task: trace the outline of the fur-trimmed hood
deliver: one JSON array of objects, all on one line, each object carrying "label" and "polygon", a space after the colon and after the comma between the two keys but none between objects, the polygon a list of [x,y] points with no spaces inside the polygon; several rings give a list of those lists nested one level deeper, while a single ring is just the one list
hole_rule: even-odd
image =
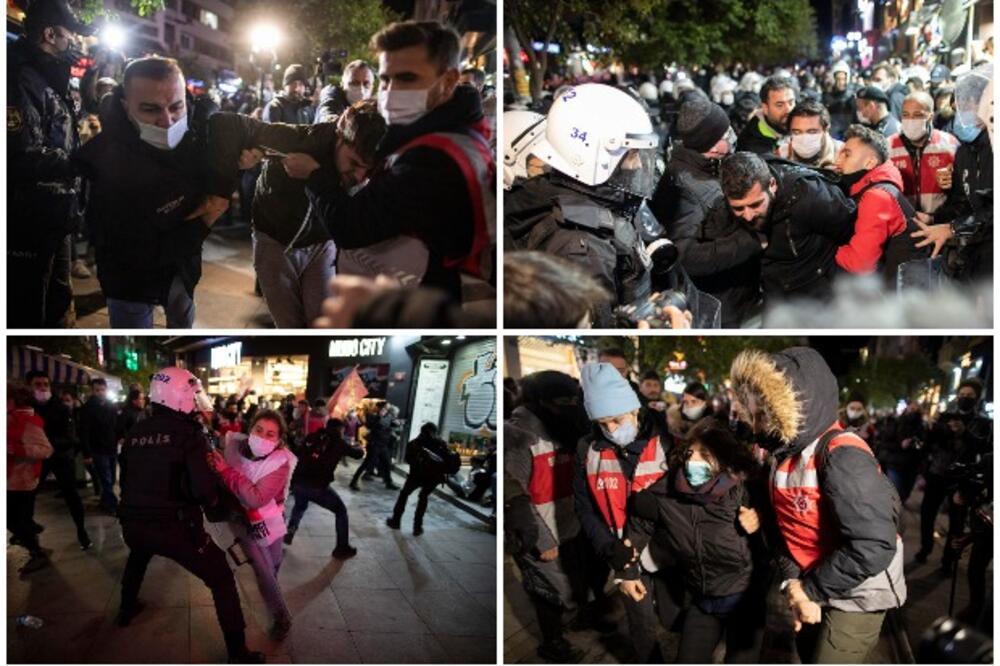
[{"label": "fur-trimmed hood", "polygon": [[770,434],[779,437],[785,446],[790,446],[793,450],[803,448],[823,434],[838,418],[838,388],[836,379],[822,357],[813,348],[793,347],[774,354],[753,350],[742,351],[732,363],[730,376],[736,398],[745,405],[751,400],[761,408]]}]

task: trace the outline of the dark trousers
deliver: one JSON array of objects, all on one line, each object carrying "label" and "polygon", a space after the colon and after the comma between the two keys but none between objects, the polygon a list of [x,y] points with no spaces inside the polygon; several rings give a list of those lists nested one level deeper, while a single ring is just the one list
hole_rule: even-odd
[{"label": "dark trousers", "polygon": [[409,495],[415,490],[420,489],[414,519],[414,527],[422,527],[422,521],[428,505],[428,498],[439,482],[421,479],[411,472],[400,491],[393,510],[392,520],[397,523],[401,521]]},{"label": "dark trousers", "polygon": [[356,484],[361,475],[367,471],[383,478],[386,485],[391,485],[391,463],[387,446],[369,445],[366,449],[366,454],[362,463],[358,468],[352,478],[351,484]]},{"label": "dark trousers", "polygon": [[137,602],[139,591],[148,565],[153,556],[158,555],[172,560],[197,577],[211,590],[219,623],[229,643],[230,637],[239,634],[239,642],[242,646],[245,624],[235,582],[224,552],[218,548],[205,531],[201,523],[185,523],[178,521],[155,521],[132,519],[124,519],[122,523],[123,537],[130,550],[122,580],[121,608],[133,608]]},{"label": "dark trousers", "polygon": [[7,260],[7,325],[11,328],[55,328],[67,326],[67,314],[72,303],[72,288],[70,276],[71,264],[71,235],[67,234],[64,238],[56,243],[54,247],[45,249],[8,247]]},{"label": "dark trousers", "polygon": [[648,573],[641,573],[641,580],[648,592],[641,601],[637,602],[626,596],[623,597],[628,625],[627,634],[631,641],[636,654],[636,663],[659,663],[663,661],[661,650],[657,637],[658,616],[654,608],[653,594],[654,586],[652,578]]},{"label": "dark trousers", "polygon": [[35,491],[7,491],[7,528],[18,541],[32,554],[38,553],[40,549],[37,535],[34,528]]},{"label": "dark trousers", "polygon": [[916,480],[916,474],[914,470],[907,468],[903,468],[887,467],[886,474],[895,487],[900,497],[901,502],[905,503],[910,495]]},{"label": "dark trousers", "polygon": [[933,549],[934,542],[933,538],[935,521],[942,505],[948,498],[950,486],[948,481],[942,476],[928,473],[924,475],[925,481],[925,487],[924,494],[920,509],[921,523],[921,550],[930,553]]},{"label": "dark trousers", "polygon": [[316,503],[334,514],[336,523],[337,547],[349,545],[349,530],[348,513],[344,503],[336,491],[330,487],[319,488],[296,483],[291,489],[295,501],[288,524],[288,531],[296,531],[310,502]]},{"label": "dark trousers", "polygon": [[44,480],[50,471],[55,476],[59,490],[62,494],[78,532],[78,534],[85,531],[84,522],[84,508],[76,486],[75,461],[68,453],[56,453],[44,461],[41,479]]},{"label": "dark trousers", "polygon": [[726,654],[725,663],[759,663],[764,630],[763,615],[754,616],[759,604],[755,606],[745,602],[732,613],[726,616],[708,614],[693,604],[687,610],[683,624],[677,661],[679,663],[712,663],[713,652],[725,633]]},{"label": "dark trousers", "polygon": [[114,487],[116,480],[116,458],[114,454],[94,453],[93,456],[95,470],[99,481],[101,498],[100,503],[101,507],[110,510],[115,510],[118,505],[118,499],[114,491]]}]

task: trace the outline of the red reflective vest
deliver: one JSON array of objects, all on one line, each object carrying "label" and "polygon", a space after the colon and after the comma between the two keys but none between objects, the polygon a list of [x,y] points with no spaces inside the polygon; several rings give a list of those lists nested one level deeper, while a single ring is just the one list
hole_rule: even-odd
[{"label": "red reflective vest", "polygon": [[888,137],[889,151],[889,159],[895,164],[903,179],[903,192],[918,211],[932,213],[944,203],[947,193],[938,186],[935,177],[936,170],[952,165],[959,143],[952,134],[933,129],[926,145],[917,152],[918,159],[915,163],[904,143],[902,135],[898,134]]},{"label": "red reflective vest", "polygon": [[555,537],[561,541],[565,536],[559,528],[558,512],[562,503],[562,510],[573,511],[571,504],[573,495],[574,456],[572,452],[560,450],[551,442],[539,439],[530,448],[532,456],[532,473],[527,487],[531,501],[539,515]]},{"label": "red reflective vest", "polygon": [[[816,451],[821,437],[800,452],[772,466],[769,486],[772,503],[780,530],[785,540],[790,554],[801,569],[807,571],[839,546],[839,533],[835,518],[820,505],[821,491],[819,486]],[[829,453],[842,446],[851,446],[862,449],[872,456],[871,449],[863,439],[853,433],[845,432],[833,438],[829,443],[827,449]],[[828,431],[839,428],[839,424],[834,424]]]},{"label": "red reflective vest", "polygon": [[626,509],[627,500],[631,493],[642,491],[659,480],[667,471],[666,456],[658,436],[649,440],[639,458],[631,483],[626,478],[613,446],[600,451],[590,448],[587,454],[586,464],[588,485],[606,523],[619,537],[622,535],[627,518]]}]

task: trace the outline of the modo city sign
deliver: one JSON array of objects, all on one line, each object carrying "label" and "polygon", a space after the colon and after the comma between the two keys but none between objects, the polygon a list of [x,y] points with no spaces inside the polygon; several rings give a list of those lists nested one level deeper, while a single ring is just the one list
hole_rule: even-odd
[{"label": "modo city sign", "polygon": [[211,367],[214,369],[234,367],[239,366],[241,361],[242,342],[236,342],[211,349]]},{"label": "modo city sign", "polygon": [[386,337],[378,337],[374,338],[337,339],[330,341],[329,352],[329,357],[363,357],[378,356],[382,355],[386,340]]}]

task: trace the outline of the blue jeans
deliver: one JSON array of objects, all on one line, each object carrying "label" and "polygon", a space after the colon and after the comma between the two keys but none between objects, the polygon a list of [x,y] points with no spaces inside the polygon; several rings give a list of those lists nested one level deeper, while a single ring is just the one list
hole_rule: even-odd
[{"label": "blue jeans", "polygon": [[[150,329],[154,327],[154,312],[155,304],[150,303],[112,298],[108,298],[107,301],[111,328]],[[192,328],[195,317],[195,304],[179,277],[175,277],[171,285],[164,308],[167,328]]]},{"label": "blue jeans", "polygon": [[116,478],[116,460],[114,454],[101,454],[95,453],[93,456],[95,470],[98,476],[101,489],[101,494],[100,503],[101,507],[111,510],[117,509],[118,503],[118,499],[114,492],[114,486]]},{"label": "blue jeans", "polygon": [[349,536],[348,513],[345,505],[335,490],[328,486],[324,488],[318,488],[297,484],[290,488],[295,499],[288,525],[289,532],[296,530],[310,502],[315,503],[333,513],[336,521],[337,547],[349,545]]}]

